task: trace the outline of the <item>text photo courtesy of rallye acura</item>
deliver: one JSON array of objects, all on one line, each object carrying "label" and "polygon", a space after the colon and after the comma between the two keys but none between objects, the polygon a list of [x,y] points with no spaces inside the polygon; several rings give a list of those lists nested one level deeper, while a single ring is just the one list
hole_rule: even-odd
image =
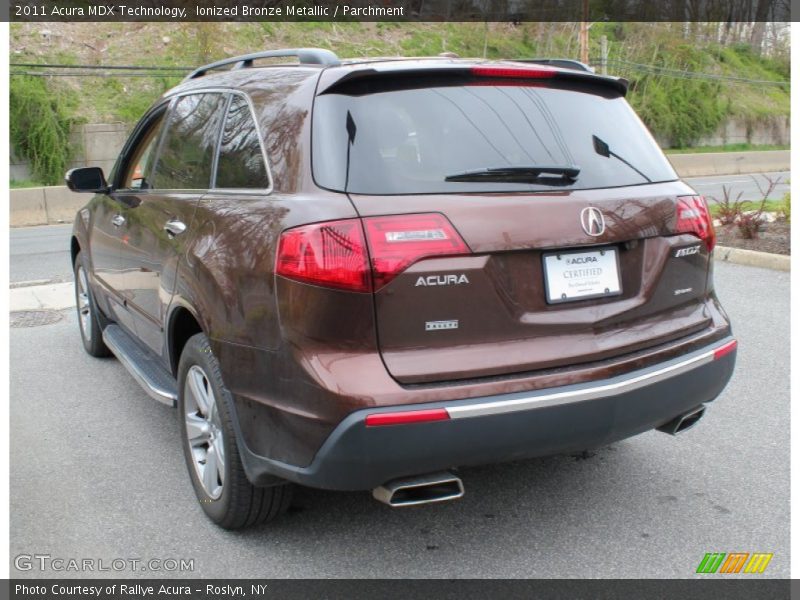
[{"label": "text photo courtesy of rallye acura", "polygon": [[[654,429],[676,434],[694,425],[726,385],[734,368],[736,345],[727,316],[715,296],[712,274],[715,235],[705,201],[680,179],[625,99],[627,82],[569,61],[490,61],[449,58],[342,60],[326,50],[295,49],[256,53],[200,67],[156,103],[136,126],[108,180],[98,168],[73,169],[66,176],[70,189],[96,194],[76,217],[71,245],[82,344],[93,357],[114,354],[151,396],[178,408],[182,446],[194,490],[206,515],[226,529],[269,521],[288,507],[292,483],[331,490],[371,490],[376,499],[395,507],[457,499],[465,492],[456,468],[593,448]],[[263,63],[284,56],[288,64]]]}]

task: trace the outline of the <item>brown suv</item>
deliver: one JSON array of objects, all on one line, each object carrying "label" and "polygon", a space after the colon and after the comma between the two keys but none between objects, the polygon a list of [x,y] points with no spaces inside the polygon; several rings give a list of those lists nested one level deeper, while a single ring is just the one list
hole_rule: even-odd
[{"label": "brown suv", "polygon": [[[674,434],[695,424],[732,375],[736,348],[729,322],[714,293],[712,275],[715,235],[705,201],[679,178],[624,98],[627,81],[582,70],[520,61],[493,62],[444,58],[339,61],[330,51],[304,49],[256,53],[201,67],[157,102],[136,126],[107,183],[99,168],[76,169],[66,175],[70,189],[97,194],[77,215],[71,241],[82,342],[92,356],[115,354],[151,396],[178,407],[182,444],[194,488],[205,512],[222,527],[240,527],[272,519],[288,505],[291,482],[333,490],[372,490],[376,498],[394,506],[440,501],[463,495],[463,485],[451,468],[571,451],[602,445],[655,428]],[[258,64],[263,58],[297,57],[294,64]]]}]

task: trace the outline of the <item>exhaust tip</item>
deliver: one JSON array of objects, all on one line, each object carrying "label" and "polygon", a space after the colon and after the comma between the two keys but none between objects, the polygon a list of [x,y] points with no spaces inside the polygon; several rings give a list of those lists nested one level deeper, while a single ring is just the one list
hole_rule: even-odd
[{"label": "exhaust tip", "polygon": [[688,430],[696,425],[704,415],[706,408],[705,406],[700,406],[677,417],[665,424],[657,428],[657,430],[672,435],[676,435]]},{"label": "exhaust tip", "polygon": [[372,490],[373,498],[392,507],[400,507],[421,505],[458,499],[464,495],[464,489],[462,481],[454,475],[449,473],[436,473],[426,475],[392,480]]}]

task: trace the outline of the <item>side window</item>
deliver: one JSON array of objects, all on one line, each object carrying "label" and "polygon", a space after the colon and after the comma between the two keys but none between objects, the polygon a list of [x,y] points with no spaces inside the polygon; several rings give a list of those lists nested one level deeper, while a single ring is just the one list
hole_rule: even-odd
[{"label": "side window", "polygon": [[140,139],[136,147],[130,155],[125,167],[126,171],[121,183],[122,189],[149,189],[150,184],[152,165],[155,158],[156,150],[165,112],[162,112],[150,125]]},{"label": "side window", "polygon": [[259,138],[258,130],[254,121],[249,105],[245,99],[235,93],[231,99],[221,140],[215,187],[223,189],[239,189],[244,188],[265,189],[271,186]]},{"label": "side window", "polygon": [[218,93],[188,95],[179,98],[173,107],[153,175],[153,187],[160,189],[208,189],[210,185],[213,155],[220,129],[225,97]]}]

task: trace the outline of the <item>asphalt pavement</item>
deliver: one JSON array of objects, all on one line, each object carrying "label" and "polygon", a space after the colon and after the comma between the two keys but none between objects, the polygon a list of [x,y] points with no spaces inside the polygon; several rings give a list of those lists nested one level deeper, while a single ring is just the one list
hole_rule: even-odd
[{"label": "asphalt pavement", "polygon": [[[11,282],[16,283],[37,280],[45,280],[51,282],[68,281],[72,279],[69,251],[69,240],[72,228],[71,224],[10,229],[11,268],[10,273]],[[780,179],[783,183],[776,188],[770,198],[779,199],[789,190],[789,172],[760,174],[717,176],[685,179],[696,191],[710,199],[721,199],[723,186],[731,188],[735,196],[739,191],[743,192],[743,199],[756,199],[761,197],[756,182],[765,187],[764,175],[776,179]]]},{"label": "asphalt pavement", "polygon": [[783,172],[712,176],[693,178],[685,178],[684,181],[694,188],[698,193],[703,195],[710,201],[720,201],[724,199],[723,188],[728,188],[731,199],[735,199],[740,192],[742,193],[741,199],[749,201],[760,200],[768,189],[769,179],[774,180],[777,184],[767,198],[773,200],[780,200],[789,190],[790,172]]},{"label": "asphalt pavement", "polygon": [[72,271],[70,263],[70,240],[73,224],[10,228],[10,283],[37,281],[67,281],[72,279]]},{"label": "asphalt pavement", "polygon": [[560,456],[460,470],[467,494],[460,501],[417,508],[392,509],[374,501],[368,493],[337,493],[298,488],[290,513],[275,523],[242,532],[225,532],[208,521],[194,498],[179,445],[176,413],[146,396],[116,359],[93,359],[83,352],[73,311],[65,311],[55,324],[11,328],[10,367],[10,548],[12,577],[85,577],[86,572],[17,570],[13,560],[20,555],[47,554],[52,558],[101,560],[107,567],[115,559],[193,560],[194,571],[93,571],[90,576],[317,577],[616,577],[691,578],[706,552],[769,552],[775,555],[762,577],[789,577],[789,414],[789,273],[725,264],[716,264],[717,289],[741,344],[734,378],[698,426],[675,438],[655,431],[582,455]]}]

